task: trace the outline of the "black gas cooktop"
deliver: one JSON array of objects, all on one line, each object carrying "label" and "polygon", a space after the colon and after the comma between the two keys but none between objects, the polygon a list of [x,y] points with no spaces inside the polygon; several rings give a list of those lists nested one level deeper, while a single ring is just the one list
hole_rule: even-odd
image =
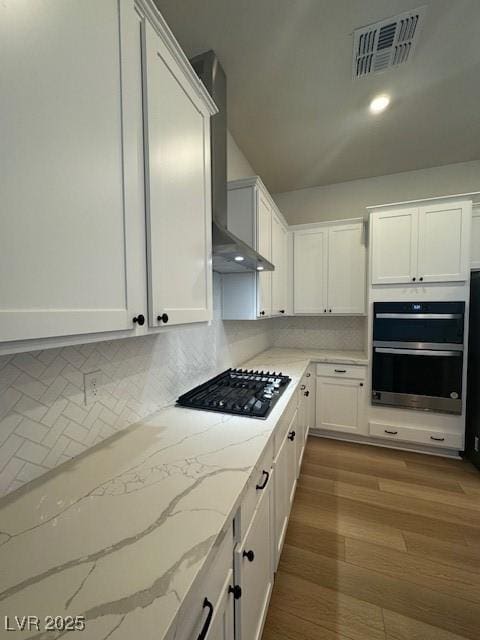
[{"label": "black gas cooktop", "polygon": [[280,396],[291,380],[288,376],[284,376],[280,373],[237,369],[229,369],[214,378],[182,395],[177,401],[177,405],[191,408],[259,418],[266,418]]}]

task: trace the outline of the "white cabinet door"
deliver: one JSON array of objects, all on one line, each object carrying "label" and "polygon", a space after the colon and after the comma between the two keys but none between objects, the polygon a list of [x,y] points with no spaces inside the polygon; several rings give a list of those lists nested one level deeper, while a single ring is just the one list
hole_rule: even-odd
[{"label": "white cabinet door", "polygon": [[364,383],[351,379],[338,379],[326,377],[317,377],[316,384],[316,427],[318,428],[350,433],[363,431],[364,423]]},{"label": "white cabinet door", "polygon": [[418,217],[418,208],[410,208],[393,211],[372,213],[372,284],[397,284],[413,282],[417,272]]},{"label": "white cabinet door", "polygon": [[272,277],[272,316],[279,316],[284,315],[286,311],[287,293],[287,261],[288,257],[287,234],[287,230],[277,216],[273,212],[272,219],[272,261],[275,267]]},{"label": "white cabinet door", "polygon": [[152,26],[146,21],[144,33],[144,111],[146,154],[146,179],[147,241],[149,287],[149,321],[152,326],[161,325],[166,319],[171,325],[211,320],[212,315],[211,292],[211,244],[210,141],[209,112],[202,99],[186,81],[183,71]]},{"label": "white cabinet door", "polygon": [[229,570],[226,580],[222,589],[220,597],[215,606],[213,616],[205,640],[234,640],[235,636],[234,613],[234,600],[233,595],[230,589],[233,585],[233,570]]},{"label": "white cabinet door", "polygon": [[480,207],[476,206],[474,209],[472,217],[471,248],[471,268],[476,270],[480,269]]},{"label": "white cabinet door", "polygon": [[[236,582],[241,586],[242,592],[241,598],[237,602],[237,615],[238,624],[237,639],[246,640],[260,640],[273,584],[272,548],[271,547],[273,539],[272,530],[272,486],[269,482],[260,500],[244,539],[235,553]],[[211,637],[216,640],[218,636]]]},{"label": "white cabinet door", "polygon": [[1,152],[0,157],[1,191],[0,226],[0,341],[7,341],[131,329],[133,316],[147,310],[136,307],[135,294],[139,283],[131,281],[130,268],[139,256],[124,229],[140,223],[142,213],[137,201],[129,199],[133,191],[138,196],[136,157],[137,117],[135,50],[138,43],[133,7],[115,0],[71,0],[66,3],[53,0],[44,0],[38,3],[6,2],[0,6],[0,52],[3,85],[0,125]]},{"label": "white cabinet door", "polygon": [[274,531],[275,549],[275,569],[277,568],[287,528],[291,505],[294,496],[296,485],[296,477],[297,453],[295,440],[296,436],[297,412],[296,410],[274,462],[274,521],[275,527]]},{"label": "white cabinet door", "polygon": [[471,204],[464,202],[450,202],[442,204],[432,204],[419,207],[418,275],[417,280],[421,282],[433,282],[466,281],[469,275],[470,228]]},{"label": "white cabinet door", "polygon": [[328,305],[329,312],[340,314],[360,314],[365,313],[365,302],[366,282],[365,278],[366,264],[366,251],[364,237],[364,228],[362,223],[337,225],[329,228],[328,237],[328,252],[329,256],[328,271]]},{"label": "white cabinet door", "polygon": [[[262,192],[258,189],[257,220],[257,250],[263,257],[270,261],[272,257],[272,214],[271,207],[267,199]],[[272,272],[257,273],[257,313],[259,317],[267,317],[271,315],[272,309]]]},{"label": "white cabinet door", "polygon": [[313,314],[326,313],[327,307],[327,280],[328,258],[328,228],[294,231],[294,314]]}]

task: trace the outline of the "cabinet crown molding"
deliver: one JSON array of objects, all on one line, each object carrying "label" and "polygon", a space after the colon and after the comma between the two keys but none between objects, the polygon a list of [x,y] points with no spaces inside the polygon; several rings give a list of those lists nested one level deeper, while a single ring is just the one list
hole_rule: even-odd
[{"label": "cabinet crown molding", "polygon": [[209,93],[193,69],[189,61],[163,17],[152,0],[135,0],[135,7],[140,15],[149,21],[175,61],[181,69],[194,92],[204,101],[210,115],[215,115],[219,110]]},{"label": "cabinet crown molding", "polygon": [[480,197],[480,191],[466,193],[445,195],[406,201],[396,202],[383,204],[371,205],[366,207],[367,211],[372,212],[376,210],[396,207],[413,206],[431,202],[437,202],[453,200],[464,201],[470,201],[476,196]]}]

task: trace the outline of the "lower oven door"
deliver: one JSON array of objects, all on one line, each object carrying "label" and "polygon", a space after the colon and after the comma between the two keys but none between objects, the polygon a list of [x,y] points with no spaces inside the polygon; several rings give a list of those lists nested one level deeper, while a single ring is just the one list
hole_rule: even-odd
[{"label": "lower oven door", "polygon": [[462,386],[463,352],[458,350],[436,350],[375,347],[373,361],[372,400],[373,404],[380,404],[405,407],[424,410],[441,411],[458,414],[462,413]]}]

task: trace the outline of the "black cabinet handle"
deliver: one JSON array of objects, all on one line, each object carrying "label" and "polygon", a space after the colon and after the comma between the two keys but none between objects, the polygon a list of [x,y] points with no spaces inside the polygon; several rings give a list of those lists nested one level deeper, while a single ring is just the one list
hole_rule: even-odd
[{"label": "black cabinet handle", "polygon": [[286,310],[282,309],[278,311],[283,314],[286,312],[284,311]]},{"label": "black cabinet handle", "polygon": [[133,318],[133,323],[135,323],[139,325],[139,326],[143,326],[145,323],[145,318],[143,314],[139,314],[139,315]]},{"label": "black cabinet handle", "polygon": [[306,385],[302,384],[300,387],[301,390],[305,390],[306,389]]},{"label": "black cabinet handle", "polygon": [[268,482],[269,478],[269,474],[270,475],[268,471],[263,470],[262,473],[265,479],[264,480],[262,484],[257,484],[256,486],[256,490],[263,490],[266,486]]},{"label": "black cabinet handle", "polygon": [[254,551],[253,550],[245,551],[244,549],[242,556],[242,557],[246,558],[249,562],[253,562],[255,557]]},{"label": "black cabinet handle", "polygon": [[430,436],[431,439],[435,441],[443,442],[445,439],[444,437],[440,438],[434,437],[435,436]]},{"label": "black cabinet handle", "polygon": [[384,432],[391,435],[395,435],[398,434],[398,431],[390,431],[385,429]]},{"label": "black cabinet handle", "polygon": [[169,319],[169,318],[168,314],[164,313],[162,315],[158,315],[157,317],[157,321],[159,322],[168,323]]},{"label": "black cabinet handle", "polygon": [[307,373],[306,375],[307,379],[309,377],[311,377],[311,373]]},{"label": "black cabinet handle", "polygon": [[214,608],[211,602],[205,597],[203,604],[203,609],[208,608],[208,614],[202,629],[198,636],[197,640],[205,640],[213,617]]},{"label": "black cabinet handle", "polygon": [[295,438],[296,434],[296,433],[294,430],[290,432],[288,436],[288,439],[292,441],[293,442]]},{"label": "black cabinet handle", "polygon": [[233,586],[229,586],[228,593],[232,593],[235,600],[237,600],[241,598],[242,594],[242,590],[240,586],[239,585],[235,585]]},{"label": "black cabinet handle", "polygon": [[310,393],[308,390],[304,392],[304,396],[308,397]]},{"label": "black cabinet handle", "polygon": [[346,373],[346,370],[334,369],[334,372],[337,373]]}]

